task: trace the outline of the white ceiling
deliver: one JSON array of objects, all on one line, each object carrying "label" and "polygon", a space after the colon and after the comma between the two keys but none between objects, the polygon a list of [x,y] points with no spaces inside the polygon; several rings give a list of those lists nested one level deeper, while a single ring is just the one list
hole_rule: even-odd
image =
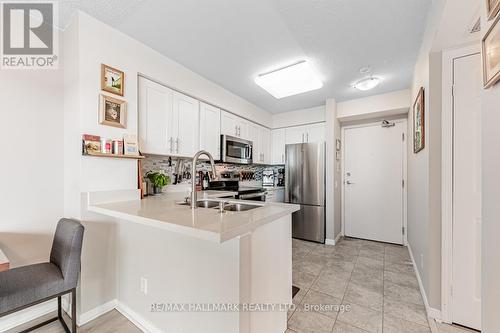
[{"label": "white ceiling", "polygon": [[[61,0],[61,27],[66,25],[75,9],[80,9],[130,35],[185,66],[266,110],[275,113],[322,105],[329,96],[341,101],[410,87],[415,61],[420,47],[431,0],[210,0]],[[316,68],[325,84],[322,89],[278,100],[257,86],[253,80],[256,75],[294,62],[302,59],[310,60]],[[365,66],[371,66],[373,75],[383,78],[383,82],[376,88],[368,92],[360,92],[351,87],[354,82],[364,77],[358,70]]]}]

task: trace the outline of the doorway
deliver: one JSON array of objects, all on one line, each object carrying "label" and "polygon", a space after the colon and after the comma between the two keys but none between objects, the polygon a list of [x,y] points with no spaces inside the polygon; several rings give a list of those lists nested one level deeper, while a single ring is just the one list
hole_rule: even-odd
[{"label": "doorway", "polygon": [[403,245],[405,241],[405,190],[404,186],[406,175],[406,119],[395,120],[357,125],[343,127],[344,156],[343,193],[343,206],[344,236],[372,240]]},{"label": "doorway", "polygon": [[449,53],[445,58],[445,69],[443,84],[452,84],[452,93],[448,104],[445,98],[443,113],[443,248],[443,318],[446,322],[454,323],[478,330],[481,330],[481,114],[480,93],[482,89],[481,78],[481,60],[480,53],[474,47]]}]

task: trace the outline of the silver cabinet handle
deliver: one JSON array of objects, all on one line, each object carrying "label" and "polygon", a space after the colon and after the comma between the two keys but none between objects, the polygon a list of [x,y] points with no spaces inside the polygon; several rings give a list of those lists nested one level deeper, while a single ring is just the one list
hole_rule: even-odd
[{"label": "silver cabinet handle", "polygon": [[302,133],[302,143],[304,143],[304,133]]},{"label": "silver cabinet handle", "polygon": [[169,142],[170,146],[169,144],[170,148],[170,153],[174,152],[173,151],[173,137],[170,137]]},{"label": "silver cabinet handle", "polygon": [[281,160],[283,164],[284,162],[284,154],[281,154]]},{"label": "silver cabinet handle", "polygon": [[309,142],[309,135],[307,132],[306,137],[306,142]]},{"label": "silver cabinet handle", "polygon": [[239,126],[235,125],[235,136],[238,136],[238,127]]},{"label": "silver cabinet handle", "polygon": [[176,153],[179,154],[179,138],[177,138],[176,141]]},{"label": "silver cabinet handle", "polygon": [[242,127],[238,126],[238,136],[241,137],[241,128]]}]

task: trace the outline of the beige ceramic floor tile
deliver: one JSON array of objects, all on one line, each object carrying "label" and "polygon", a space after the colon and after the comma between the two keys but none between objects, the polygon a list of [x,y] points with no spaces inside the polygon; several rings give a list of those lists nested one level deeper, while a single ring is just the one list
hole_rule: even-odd
[{"label": "beige ceramic floor tile", "polygon": [[329,317],[319,313],[313,312],[309,312],[295,311],[294,313],[288,322],[288,328],[299,333],[331,333],[335,320]]},{"label": "beige ceramic floor tile", "polygon": [[383,296],[382,292],[377,292],[363,286],[356,284],[351,281],[348,285],[346,293],[343,300],[343,304],[348,304],[352,303],[364,306],[378,311],[382,311],[383,307]]},{"label": "beige ceramic floor tile", "polygon": [[420,325],[428,326],[427,314],[424,306],[403,302],[391,300],[386,298],[384,301],[384,315],[389,315],[393,317],[413,322]]},{"label": "beige ceramic floor tile", "polygon": [[310,290],[304,298],[298,308],[299,311],[312,311],[321,313],[333,319],[337,317],[338,312],[342,302],[342,299],[331,296],[330,295]]},{"label": "beige ceramic floor tile", "polygon": [[353,326],[337,321],[334,326],[333,332],[331,333],[367,333],[367,331],[363,330]]},{"label": "beige ceramic floor tile", "polygon": [[424,326],[420,325],[400,319],[386,315],[384,317],[384,333],[431,333],[431,332],[428,326]]},{"label": "beige ceramic floor tile", "polygon": [[349,311],[341,311],[337,317],[337,321],[362,329],[371,333],[382,333],[382,312],[373,310],[372,309],[355,304],[347,304],[351,307]]},{"label": "beige ceramic floor tile", "polygon": [[387,282],[388,283],[384,283],[384,297],[387,299],[402,302],[410,303],[419,305],[423,305],[422,297],[418,289],[401,286]]},{"label": "beige ceramic floor tile", "polygon": [[417,289],[419,288],[418,281],[415,275],[404,273],[396,273],[389,271],[385,271],[384,274],[384,281],[402,286],[408,287],[410,288]]},{"label": "beige ceramic floor tile", "polygon": [[334,274],[322,273],[316,281],[312,286],[311,289],[317,291],[325,293],[335,297],[342,298],[344,295],[349,279],[349,277],[340,276]]},{"label": "beige ceramic floor tile", "polygon": [[293,270],[292,278],[293,276],[292,284],[302,289],[309,289],[314,282],[317,279],[317,275],[311,274],[298,270]]}]

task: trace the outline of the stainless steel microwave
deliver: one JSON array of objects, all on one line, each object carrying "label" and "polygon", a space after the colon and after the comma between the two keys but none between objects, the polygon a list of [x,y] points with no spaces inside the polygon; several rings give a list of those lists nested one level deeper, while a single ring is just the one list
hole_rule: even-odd
[{"label": "stainless steel microwave", "polygon": [[227,163],[252,164],[253,148],[253,142],[239,138],[226,135],[221,135],[221,161]]}]

